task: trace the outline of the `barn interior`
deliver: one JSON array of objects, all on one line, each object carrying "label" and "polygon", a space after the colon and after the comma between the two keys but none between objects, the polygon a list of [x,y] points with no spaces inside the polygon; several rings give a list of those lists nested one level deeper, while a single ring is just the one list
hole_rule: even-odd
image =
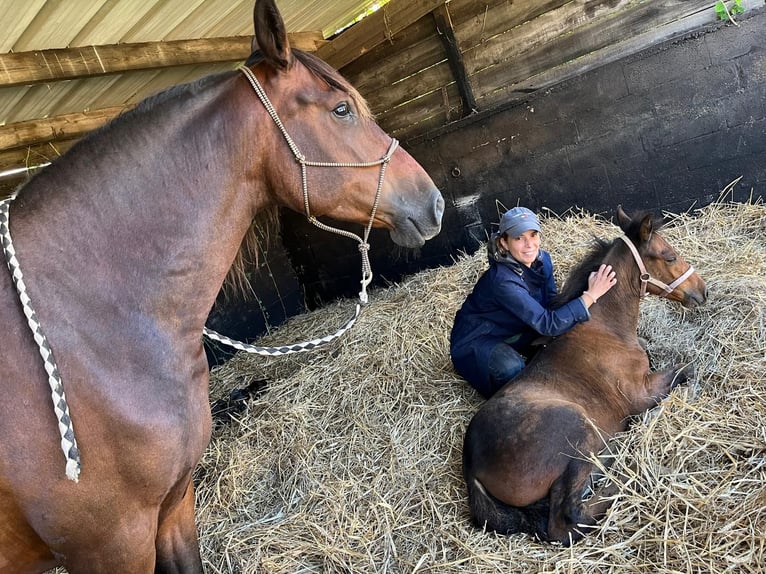
[{"label": "barn interior", "polygon": [[[765,0],[388,0],[277,1],[295,47],[315,53],[340,70],[366,98],[379,124],[424,166],[447,200],[442,233],[416,252],[395,247],[384,232],[372,232],[370,257],[378,291],[352,337],[316,355],[259,362],[210,342],[211,402],[257,380],[267,380],[267,394],[253,398],[232,423],[219,429],[197,475],[202,555],[210,572],[759,572],[764,559],[763,526],[766,441],[760,404],[765,357],[763,312],[766,167],[766,8]],[[671,214],[670,235],[719,295],[701,315],[690,316],[650,299],[640,325],[655,361],[663,364],[680,357],[698,362],[700,376],[622,438],[623,453],[610,472],[625,492],[596,536],[573,549],[545,547],[527,537],[495,537],[469,525],[458,471],[461,434],[480,401],[450,369],[445,345],[451,314],[483,266],[482,249],[501,208],[521,204],[543,214],[550,246],[562,254],[561,274],[586,249],[591,235],[610,236],[616,206]],[[116,0],[7,2],[2,3],[6,33],[0,41],[0,197],[10,194],[80,138],[163,88],[238,66],[251,51],[253,0]],[[277,344],[343,323],[358,290],[359,260],[355,244],[311,227],[301,214],[282,212],[277,236],[250,273],[255,295],[241,301],[222,298],[210,313],[209,326],[240,339]]]}]

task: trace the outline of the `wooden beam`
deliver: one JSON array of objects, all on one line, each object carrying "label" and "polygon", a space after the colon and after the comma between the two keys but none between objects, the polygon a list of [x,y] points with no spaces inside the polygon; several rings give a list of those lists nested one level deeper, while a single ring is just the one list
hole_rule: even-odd
[{"label": "wooden beam", "polygon": [[[251,52],[252,37],[248,36],[229,37],[95,46],[0,54],[0,87],[7,87],[33,84],[134,71],[188,65],[241,61],[247,58]],[[297,48],[312,51],[325,42],[320,33],[289,34],[290,43]]]},{"label": "wooden beam", "polygon": [[334,39],[320,47],[315,54],[334,67],[339,69],[353,61],[376,46],[386,41],[390,41],[394,35],[422,17],[430,13],[439,6],[444,5],[447,0],[391,0],[380,9],[366,17],[358,23],[343,32]]},{"label": "wooden beam", "polygon": [[133,106],[116,106],[91,111],[66,114],[50,118],[45,118],[13,123],[0,127],[0,151],[38,145],[59,140],[65,140],[78,138],[103,125],[121,113],[131,108]]},{"label": "wooden beam", "polygon": [[460,50],[456,38],[448,9],[445,4],[436,8],[432,13],[438,33],[447,54],[449,65],[457,85],[462,103],[462,116],[467,116],[478,111],[477,105]]},{"label": "wooden beam", "polygon": [[61,155],[71,147],[77,140],[73,139],[71,140],[64,140],[10,150],[0,151],[0,173],[11,170],[28,167],[32,168],[48,162],[56,158]]}]

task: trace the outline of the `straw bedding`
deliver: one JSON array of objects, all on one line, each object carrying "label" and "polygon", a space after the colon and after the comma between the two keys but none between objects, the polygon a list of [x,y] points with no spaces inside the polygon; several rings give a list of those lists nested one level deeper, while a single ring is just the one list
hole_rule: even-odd
[{"label": "straw bedding", "polygon": [[[760,202],[732,203],[720,201],[695,212],[674,216],[664,235],[706,280],[711,295],[707,306],[693,312],[651,296],[643,302],[639,333],[648,339],[652,363],[662,369],[682,360],[695,364],[696,377],[618,438],[617,458],[607,475],[623,485],[601,527],[572,548],[540,543],[525,535],[503,536],[483,532],[470,524],[461,474],[461,451],[464,428],[483,400],[453,372],[448,355],[448,337],[454,314],[486,264],[484,249],[461,257],[451,266],[422,272],[390,288],[375,291],[356,326],[337,342],[311,353],[269,358],[241,353],[212,373],[211,401],[257,379],[268,379],[268,392],[248,402],[247,410],[232,423],[217,430],[196,474],[198,519],[203,557],[208,572],[256,573],[553,572],[675,573],[680,572],[759,572],[766,561],[766,375],[766,209]],[[606,219],[580,212],[542,218],[544,246],[553,253],[560,286],[570,267],[588,251],[593,234],[609,240],[620,230]],[[258,344],[290,343],[331,332],[351,315],[354,303],[346,301],[297,317]]]}]

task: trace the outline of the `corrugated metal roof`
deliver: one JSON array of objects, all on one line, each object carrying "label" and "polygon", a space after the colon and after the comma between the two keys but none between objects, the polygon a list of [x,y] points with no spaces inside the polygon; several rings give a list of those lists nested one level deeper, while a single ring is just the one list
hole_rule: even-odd
[{"label": "corrugated metal roof", "polygon": [[[0,0],[4,32],[0,39],[0,53],[23,52],[59,48],[253,35],[253,0]],[[141,71],[38,85],[0,88],[0,125],[114,106],[129,105],[163,88],[223,69],[231,68],[232,64],[212,64],[201,66],[188,66],[159,70]],[[289,32],[321,32],[325,39],[375,4],[376,0],[278,0],[277,4],[282,14]]]},{"label": "corrugated metal roof", "polygon": [[[0,52],[13,52],[94,45],[252,35],[253,0],[0,0],[0,12],[3,16],[3,34],[0,38]],[[277,3],[289,32],[318,31],[326,38],[375,4],[381,4],[380,0],[278,0]]]},{"label": "corrugated metal roof", "polygon": [[[0,55],[17,54],[29,55],[46,50],[70,50],[92,46],[100,47],[178,41],[231,38],[245,38],[245,53],[253,33],[253,0],[0,0],[0,14],[3,18],[3,33],[0,37]],[[0,191],[13,184],[24,169],[46,164],[68,148],[77,137],[58,132],[56,126],[71,126],[87,113],[99,119],[110,117],[150,95],[168,87],[236,66],[244,56],[237,53],[227,62],[210,63],[135,70],[39,83],[7,80],[5,86],[0,81],[0,128],[5,134],[26,133],[28,126],[39,126],[38,133],[50,133],[51,137],[26,146],[0,149]],[[384,5],[389,0],[275,0],[290,34],[308,32],[312,41],[331,38],[337,31],[371,9]],[[49,69],[52,77],[57,77],[70,66],[71,59],[57,60],[57,70]],[[11,78],[3,60],[0,75]],[[45,66],[53,55],[49,52],[39,61]],[[74,58],[86,61],[85,57],[74,54]],[[49,126],[45,121],[56,118]]]}]

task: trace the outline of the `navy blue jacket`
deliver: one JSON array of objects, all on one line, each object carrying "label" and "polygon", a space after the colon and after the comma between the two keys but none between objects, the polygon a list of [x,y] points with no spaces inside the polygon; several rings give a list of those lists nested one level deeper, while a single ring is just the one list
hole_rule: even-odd
[{"label": "navy blue jacket", "polygon": [[540,336],[558,336],[572,328],[575,324],[589,320],[590,314],[581,298],[577,298],[555,309],[551,309],[552,301],[557,292],[554,278],[552,261],[548,252],[540,250],[538,258],[529,268],[521,264],[509,255],[502,255],[496,252],[489,254],[489,268],[480,277],[473,290],[456,314],[450,340],[452,362],[458,372],[475,388],[486,388],[489,384],[489,355],[498,343],[505,342],[509,344],[522,355],[528,354],[533,340]]}]

